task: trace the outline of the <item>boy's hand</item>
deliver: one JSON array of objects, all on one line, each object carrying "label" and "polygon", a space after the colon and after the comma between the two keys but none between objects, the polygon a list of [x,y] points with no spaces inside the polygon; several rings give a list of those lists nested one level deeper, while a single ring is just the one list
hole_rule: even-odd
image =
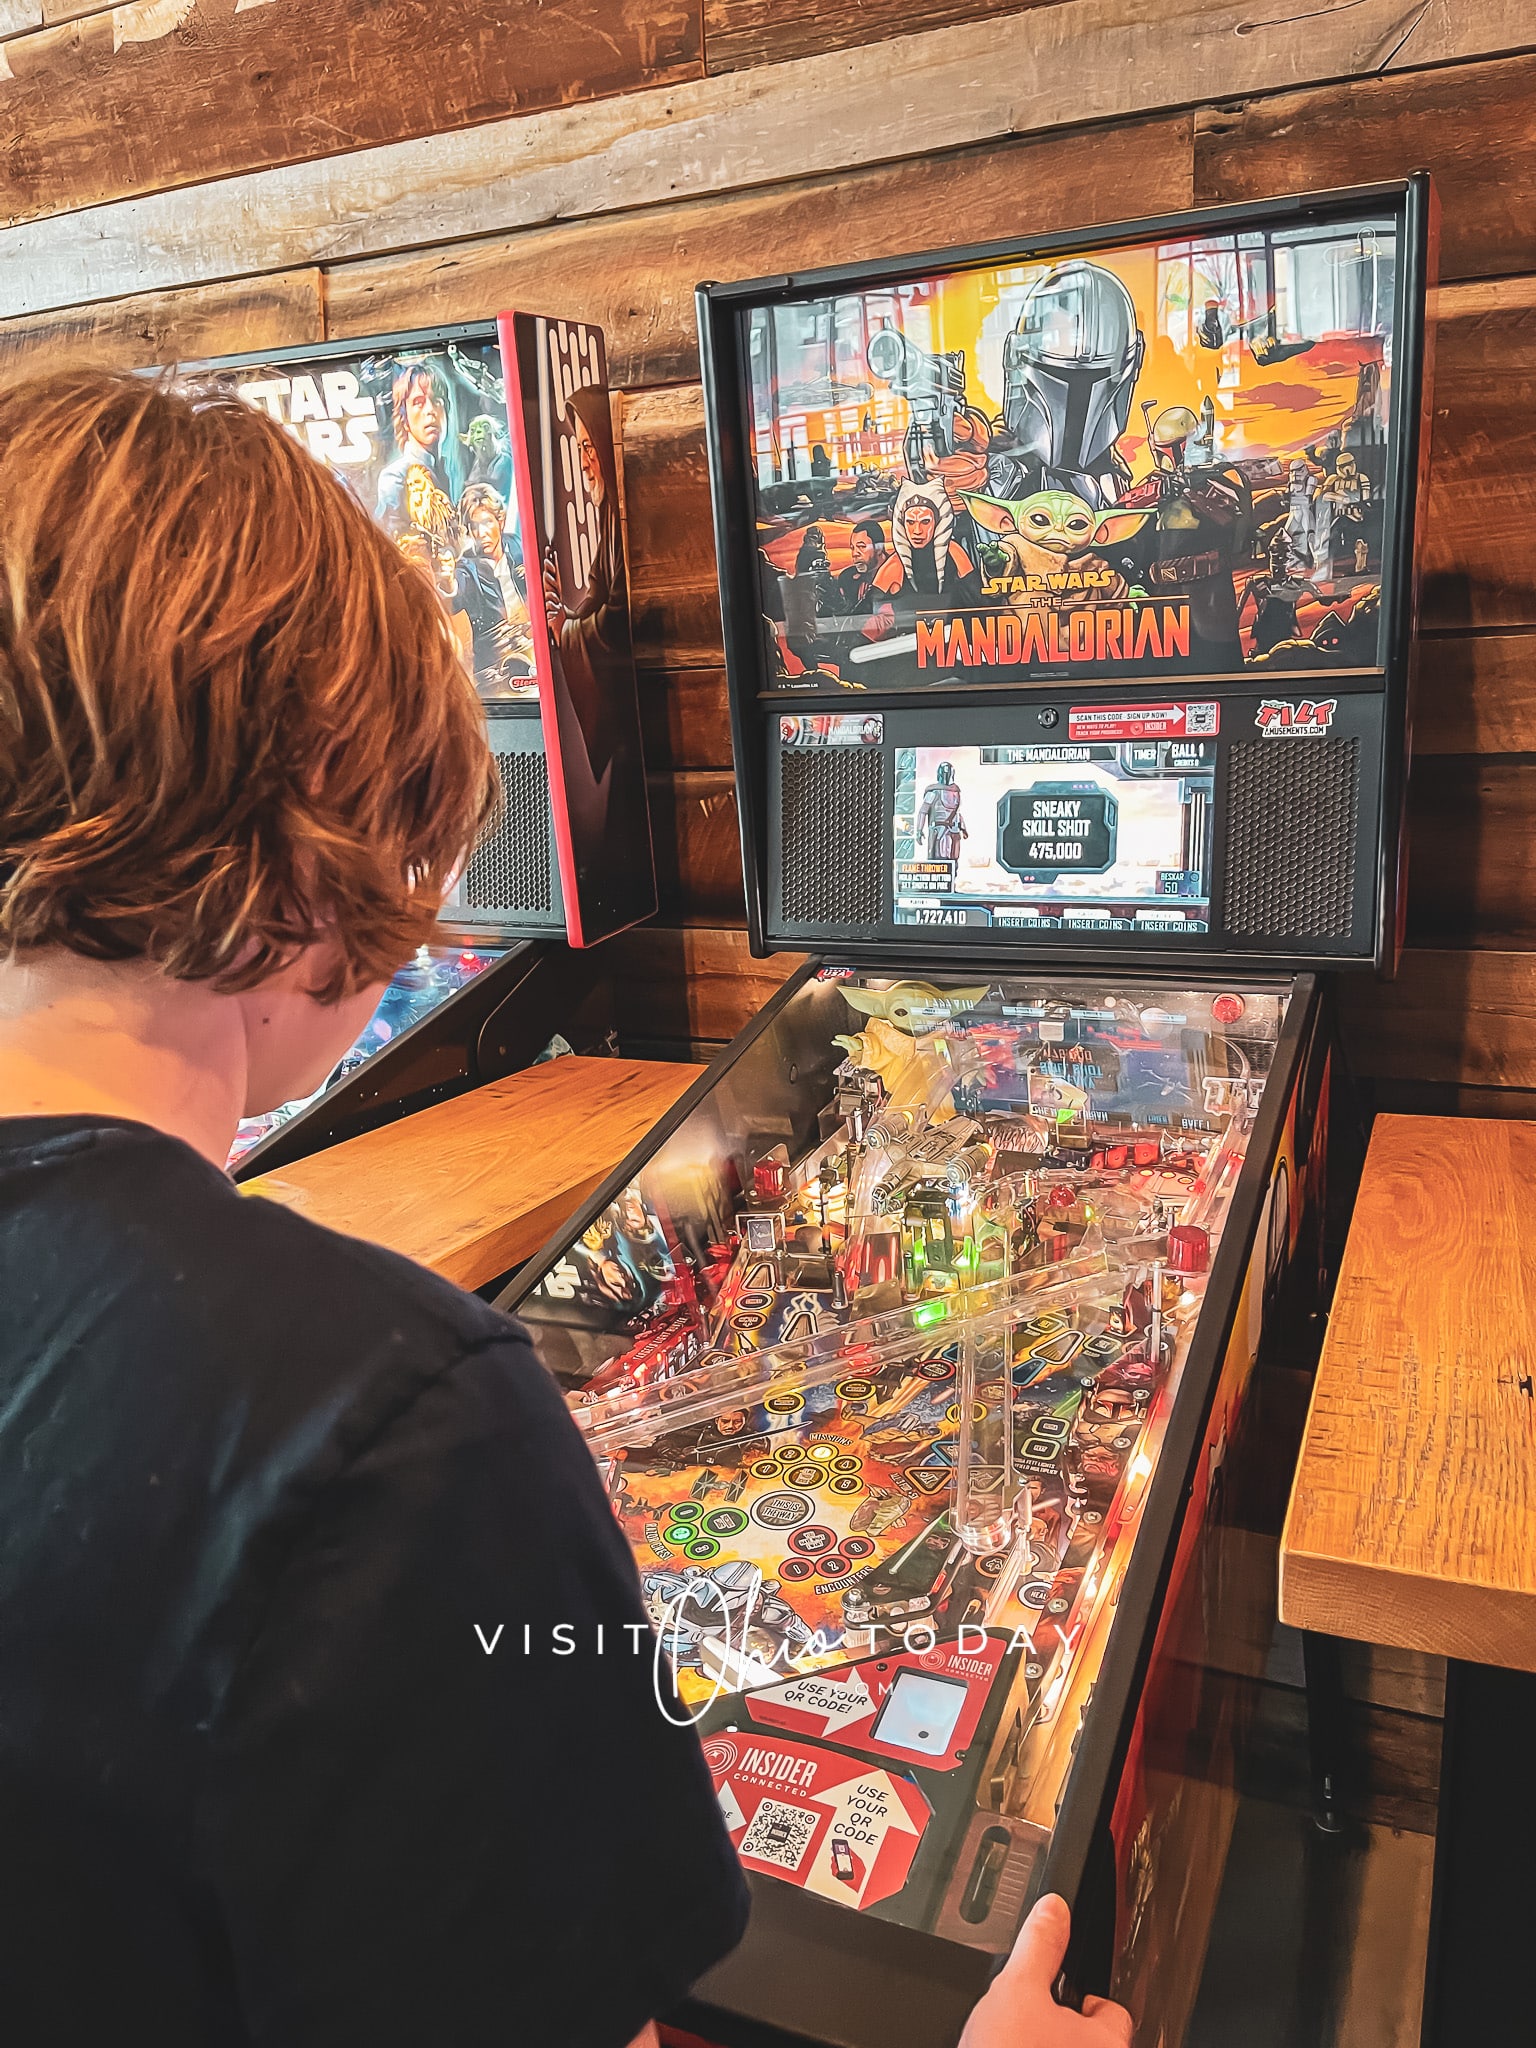
[{"label": "boy's hand", "polygon": [[1037,1902],[1021,1930],[1008,1961],[974,2010],[961,2039],[960,2048],[1131,2048],[1134,2021],[1125,2009],[1105,1999],[1089,1997],[1080,2015],[1056,2004],[1051,1990],[1066,1954],[1071,1924],[1067,1904],[1056,1895],[1045,1895]]}]

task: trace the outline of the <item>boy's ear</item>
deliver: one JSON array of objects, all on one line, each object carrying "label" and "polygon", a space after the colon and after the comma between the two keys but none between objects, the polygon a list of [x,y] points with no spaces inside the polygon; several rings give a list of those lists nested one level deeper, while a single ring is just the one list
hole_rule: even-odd
[{"label": "boy's ear", "polygon": [[987,530],[1002,533],[1016,533],[1018,529],[1010,506],[985,494],[972,492],[960,492],[961,496],[980,526]]},{"label": "boy's ear", "polygon": [[1127,540],[1139,531],[1151,515],[1145,510],[1113,510],[1102,515],[1094,531],[1090,545],[1112,544]]}]

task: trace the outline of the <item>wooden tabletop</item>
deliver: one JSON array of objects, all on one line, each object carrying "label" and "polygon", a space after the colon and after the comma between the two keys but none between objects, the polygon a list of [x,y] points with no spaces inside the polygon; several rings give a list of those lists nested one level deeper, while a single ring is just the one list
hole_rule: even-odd
[{"label": "wooden tabletop", "polygon": [[528,1257],[588,1197],[704,1069],[691,1064],[567,1056],[539,1064],[244,1183],[241,1192],[277,1200],[332,1228],[386,1245],[470,1289],[483,1285]]},{"label": "wooden tabletop", "polygon": [[1536,1123],[1387,1115],[1376,1120],[1319,1370],[1281,1545],[1282,1619],[1302,1628],[1483,1663],[1536,1669]]}]

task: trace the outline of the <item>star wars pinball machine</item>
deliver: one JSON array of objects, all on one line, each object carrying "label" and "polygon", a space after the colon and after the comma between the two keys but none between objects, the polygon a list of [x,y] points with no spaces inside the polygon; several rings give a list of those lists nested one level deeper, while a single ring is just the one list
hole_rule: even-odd
[{"label": "star wars pinball machine", "polygon": [[1333,1043],[1329,972],[1390,966],[1396,934],[1432,192],[1419,180],[844,270],[700,288],[699,308],[752,946],[812,954],[675,1111],[507,1291],[598,1459],[755,1895],[743,1946],[705,1979],[681,2024],[709,2042],[947,2048],[1042,1888],[1074,1904],[1073,1980],[1131,2005],[1142,2039],[1175,2048],[1193,2001],[1234,1812],[1234,1768],[1273,1624],[1275,1540],[1248,1494],[1276,1474],[1249,1397],[1258,1355],[1318,1308]]},{"label": "star wars pinball machine", "polygon": [[482,323],[177,365],[175,377],[186,389],[231,393],[266,412],[332,471],[436,589],[483,708],[502,783],[498,815],[465,866],[442,916],[439,942],[424,946],[395,976],[364,1032],[316,1095],[248,1120],[239,1132],[231,1166],[241,1180],[532,1063],[558,1033],[579,1050],[602,1039],[613,1020],[596,944],[653,913],[656,904],[603,336],[589,324],[511,312]]}]

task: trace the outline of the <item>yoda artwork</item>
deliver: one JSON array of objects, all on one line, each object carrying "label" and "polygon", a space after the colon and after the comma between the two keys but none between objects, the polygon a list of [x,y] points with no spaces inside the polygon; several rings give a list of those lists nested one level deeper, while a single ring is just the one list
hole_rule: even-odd
[{"label": "yoda artwork", "polygon": [[962,494],[982,536],[981,557],[988,595],[1008,597],[1015,609],[1080,603],[1085,592],[1110,600],[1137,593],[1098,551],[1129,539],[1145,524],[1150,514],[1142,510],[1096,510],[1070,492],[1049,488],[1019,500],[998,499],[979,493]]},{"label": "yoda artwork", "polygon": [[488,484],[506,501],[510,499],[513,487],[513,471],[507,430],[489,415],[480,414],[471,420],[460,440],[472,451],[472,465],[467,482]]}]

